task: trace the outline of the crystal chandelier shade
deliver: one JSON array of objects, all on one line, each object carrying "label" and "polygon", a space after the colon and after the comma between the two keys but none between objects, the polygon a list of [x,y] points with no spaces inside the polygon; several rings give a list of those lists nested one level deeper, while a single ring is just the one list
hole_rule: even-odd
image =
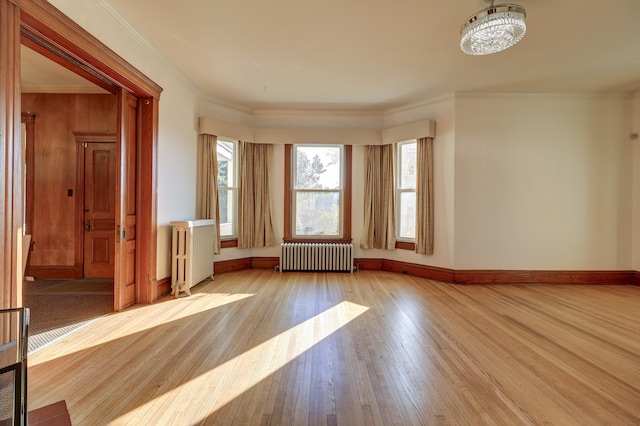
[{"label": "crystal chandelier shade", "polygon": [[526,25],[525,21],[526,13],[524,8],[518,5],[512,4],[493,5],[491,0],[492,5],[468,18],[461,27],[461,39],[460,46],[463,52],[470,55],[485,55],[495,53],[511,47],[520,41],[526,33]]}]

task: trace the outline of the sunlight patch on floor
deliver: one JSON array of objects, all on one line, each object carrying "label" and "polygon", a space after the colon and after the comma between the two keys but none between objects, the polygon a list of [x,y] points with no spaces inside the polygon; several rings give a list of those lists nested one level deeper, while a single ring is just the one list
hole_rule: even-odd
[{"label": "sunlight patch on floor", "polygon": [[[116,312],[96,320],[110,322],[114,332],[104,333],[99,336],[94,336],[91,331],[91,324],[77,332],[78,339],[71,342],[65,342],[67,337],[61,339],[64,343],[57,344],[57,342],[48,347],[36,352],[29,357],[29,365],[33,366],[81,351],[85,351],[98,346],[175,321],[176,321],[255,296],[253,293],[235,293],[231,294],[225,293],[195,293],[190,296],[158,302],[152,305],[140,305],[121,312]],[[167,309],[171,309],[177,303],[185,306],[177,311],[168,322],[165,317],[160,317],[155,321],[148,321],[144,323],[136,321],[136,317],[140,316],[141,310],[156,309],[158,303],[167,304]],[[78,341],[86,335],[91,340],[87,343]],[[105,330],[104,322],[99,326]],[[130,322],[123,326],[121,321]]]},{"label": "sunlight patch on floor", "polygon": [[[193,392],[206,392],[215,405],[213,409],[202,413],[198,413],[199,419],[196,423],[203,421],[212,413],[216,411],[271,375],[327,337],[349,323],[368,310],[370,308],[347,301],[343,301],[337,305],[275,336],[188,382],[184,383],[171,391],[175,395],[177,390],[180,395],[189,395]],[[139,413],[152,413],[156,411],[153,406],[161,402],[162,395],[135,409]],[[126,414],[118,419],[113,423],[117,423],[129,419]],[[273,361],[269,363],[261,361],[266,357]]]}]

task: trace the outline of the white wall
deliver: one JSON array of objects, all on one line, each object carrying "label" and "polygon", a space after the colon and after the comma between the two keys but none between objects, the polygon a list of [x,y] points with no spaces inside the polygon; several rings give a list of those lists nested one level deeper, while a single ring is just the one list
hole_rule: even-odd
[{"label": "white wall", "polygon": [[456,97],[455,118],[456,151],[455,156],[455,269],[586,270],[629,269],[631,265],[632,149],[625,120],[625,100],[620,96],[506,95],[461,94]]},{"label": "white wall", "polygon": [[[255,127],[303,127],[372,129],[391,127],[425,119],[433,119],[437,123],[435,144],[436,216],[435,252],[433,256],[420,256],[407,251],[356,250],[356,257],[384,258],[455,269],[556,269],[560,270],[631,269],[640,270],[640,173],[640,142],[629,140],[629,128],[633,120],[637,132],[640,124],[640,94],[631,102],[620,97],[461,94],[383,113],[325,111],[251,112],[203,100],[198,90],[100,1],[51,0],[54,5],[162,87],[158,148],[158,278],[169,276],[170,221],[195,217],[197,137],[197,116],[206,115]],[[281,240],[283,233],[284,202],[283,183],[284,155],[282,146],[275,146],[272,182],[272,206],[277,240]],[[360,239],[363,196],[362,147],[354,147],[353,188],[353,238],[357,247]],[[260,256],[279,256],[278,248],[245,250],[225,249],[218,260]],[[630,102],[635,109],[630,115]]]},{"label": "white wall", "polygon": [[[430,256],[421,255],[405,250],[386,251],[378,250],[376,255],[372,255],[373,250],[361,250],[355,254],[360,257],[379,257],[394,260],[452,269],[454,265],[454,181],[456,136],[455,131],[455,98],[451,96],[407,108],[390,111],[385,114],[384,126],[388,128],[428,118],[436,121],[436,135],[434,142],[434,254]],[[361,229],[357,236],[360,241]]]},{"label": "white wall", "polygon": [[157,277],[162,278],[170,275],[170,221],[195,218],[195,185],[197,126],[200,93],[191,83],[128,26],[120,21],[117,15],[105,4],[92,1],[66,0],[49,0],[52,4],[163,88],[159,103],[158,162],[158,243]]},{"label": "white wall", "polygon": [[[640,136],[636,136],[636,139],[631,139],[631,143],[633,148],[633,176],[632,180],[633,184],[633,192],[632,224],[633,228],[632,237],[633,241],[632,262],[632,269],[636,271],[640,271]],[[640,91],[630,99],[628,104],[629,114],[629,134],[640,135]]]},{"label": "white wall", "polygon": [[[379,129],[392,127],[427,119],[436,120],[436,137],[434,142],[435,206],[435,248],[433,256],[418,255],[410,251],[402,250],[389,251],[377,250],[364,250],[359,247],[364,219],[364,170],[363,166],[364,148],[359,145],[353,145],[352,186],[352,236],[355,248],[355,257],[364,258],[387,258],[414,263],[451,268],[453,264],[453,169],[454,149],[453,96],[407,110],[396,111],[383,117],[379,115],[369,113],[343,112],[277,112],[237,115],[218,104],[202,101],[200,105],[201,115],[227,120],[235,116],[239,123],[268,128],[305,128],[354,129]],[[271,180],[271,197],[276,241],[281,243],[284,233],[284,145],[274,145],[274,153]],[[276,248],[252,249],[224,249],[220,255],[216,257],[217,261],[241,258],[252,256],[261,257],[276,257],[280,255],[279,244]]]}]

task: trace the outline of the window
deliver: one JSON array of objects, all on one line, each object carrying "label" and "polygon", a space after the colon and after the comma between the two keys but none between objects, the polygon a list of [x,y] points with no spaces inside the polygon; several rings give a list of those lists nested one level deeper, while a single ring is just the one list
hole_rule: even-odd
[{"label": "window", "polygon": [[221,239],[232,239],[237,237],[236,221],[237,213],[237,170],[237,142],[222,140],[218,139],[217,146],[217,152],[218,174],[217,180],[218,192],[218,201],[220,217],[220,235]]},{"label": "window", "polygon": [[339,146],[330,146],[322,145],[310,146],[296,145],[293,149],[294,160],[293,165],[293,210],[294,226],[293,230],[295,238],[304,237],[331,237],[338,238],[342,236],[341,218],[343,194],[343,148]]},{"label": "window", "polygon": [[316,240],[347,243],[351,243],[351,164],[352,150],[350,145],[285,145],[285,241],[312,241]]},{"label": "window", "polygon": [[417,156],[417,141],[412,141],[397,144],[397,167],[396,190],[396,238],[400,241],[415,241],[416,216],[416,188],[417,166],[416,160]]}]

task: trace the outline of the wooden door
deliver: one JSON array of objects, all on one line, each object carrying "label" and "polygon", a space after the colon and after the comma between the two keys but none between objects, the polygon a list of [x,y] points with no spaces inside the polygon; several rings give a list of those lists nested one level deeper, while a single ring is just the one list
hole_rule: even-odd
[{"label": "wooden door", "polygon": [[118,94],[119,102],[119,121],[117,153],[120,162],[116,175],[116,254],[114,285],[114,310],[119,311],[136,302],[137,264],[136,240],[137,210],[136,194],[137,184],[137,147],[138,141],[137,118],[138,114],[137,105],[137,98],[123,89],[120,89]]},{"label": "wooden door", "polygon": [[83,275],[87,278],[114,278],[115,236],[115,190],[116,168],[118,160],[115,141],[111,143],[83,143],[84,155],[84,238]]}]

